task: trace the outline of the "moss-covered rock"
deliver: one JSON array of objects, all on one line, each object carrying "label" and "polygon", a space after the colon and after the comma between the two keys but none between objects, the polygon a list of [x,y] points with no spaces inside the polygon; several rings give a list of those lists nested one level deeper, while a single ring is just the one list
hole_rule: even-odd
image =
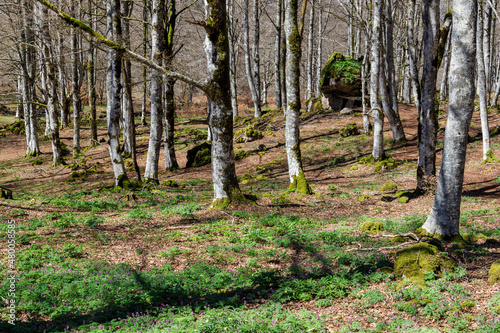
[{"label": "moss-covered rock", "polygon": [[166,180],[161,183],[162,186],[173,187],[178,187],[180,186],[177,182],[176,180]]},{"label": "moss-covered rock", "polygon": [[360,134],[359,130],[356,124],[357,123],[347,123],[340,131],[340,136],[343,137],[347,137],[351,136],[358,135]]},{"label": "moss-covered rock", "polygon": [[24,120],[16,120],[15,122],[9,125],[6,125],[4,128],[14,134],[24,135],[25,133],[25,125]]},{"label": "moss-covered rock", "polygon": [[237,160],[241,160],[245,158],[246,157],[251,155],[251,153],[241,149],[238,149],[234,151],[234,158],[237,162]]},{"label": "moss-covered rock", "polygon": [[330,83],[330,79],[333,79],[346,85],[350,85],[357,84],[361,79],[361,72],[362,68],[360,63],[350,57],[339,52],[334,52],[329,58],[326,64],[322,70],[319,85],[321,89],[324,86],[328,86]]},{"label": "moss-covered rock", "polygon": [[234,137],[235,135],[235,142],[240,143],[246,142],[250,142],[256,140],[261,139],[263,136],[261,131],[257,130],[253,124],[250,124],[245,127],[235,132]]},{"label": "moss-covered rock", "polygon": [[383,223],[380,221],[372,222],[374,221],[367,221],[369,222],[365,222],[359,229],[359,230],[367,233],[373,235],[384,231]]},{"label": "moss-covered rock", "polygon": [[500,261],[496,261],[498,262],[493,263],[491,267],[490,268],[488,275],[488,281],[490,285],[493,285],[500,281]]},{"label": "moss-covered rock", "polygon": [[39,165],[43,164],[43,161],[40,159],[35,159],[32,163],[33,166]]},{"label": "moss-covered rock", "polygon": [[481,239],[486,241],[488,238],[488,237],[481,233],[479,233],[471,235],[471,239],[469,239],[473,242],[476,242]]},{"label": "moss-covered rock", "polygon": [[400,197],[399,197],[397,201],[400,203],[406,204],[407,203],[408,203],[410,198],[406,196],[402,196]]},{"label": "moss-covered rock", "polygon": [[431,272],[437,276],[442,277],[444,269],[449,272],[454,270],[456,263],[451,259],[441,253],[436,246],[421,242],[410,247],[399,250],[396,254],[394,273],[397,278],[405,277],[418,283],[421,285],[425,285],[425,272]]},{"label": "moss-covered rock", "polygon": [[461,305],[461,309],[464,310],[466,310],[474,307],[475,306],[475,302],[471,300],[467,300],[469,301],[464,301]]},{"label": "moss-covered rock", "polygon": [[382,186],[380,190],[383,191],[392,191],[396,189],[397,189],[398,185],[396,183],[387,181],[388,182],[385,182],[383,186]]},{"label": "moss-covered rock", "polygon": [[202,144],[194,147],[187,152],[187,159],[186,168],[203,166],[211,163],[211,145],[209,142],[205,142]]}]

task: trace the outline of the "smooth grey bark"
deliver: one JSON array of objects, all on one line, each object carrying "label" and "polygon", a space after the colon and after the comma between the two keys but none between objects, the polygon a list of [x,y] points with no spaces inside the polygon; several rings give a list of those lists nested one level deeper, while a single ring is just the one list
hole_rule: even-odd
[{"label": "smooth grey bark", "polygon": [[260,30],[259,15],[260,17],[259,8],[260,4],[259,0],[253,0],[253,20],[254,24],[253,27],[254,37],[252,47],[253,73],[253,80],[255,87],[256,95],[259,102],[259,109],[255,111],[255,117],[257,118],[261,116],[262,99],[260,69]]},{"label": "smooth grey bark", "polygon": [[438,52],[440,28],[440,0],[424,0],[422,12],[423,34],[423,49],[424,53],[421,92],[422,101],[418,132],[419,133],[418,152],[417,181],[417,188],[424,188],[428,182],[432,182],[433,176],[435,176],[436,168],[435,164],[436,158],[436,144],[438,127],[435,94],[438,66]]},{"label": "smooth grey bark", "polygon": [[420,85],[419,72],[417,62],[417,52],[415,44],[414,28],[415,24],[416,6],[416,0],[412,0],[411,4],[408,8],[407,19],[407,35],[408,53],[408,57],[410,69],[410,73],[412,81],[412,91],[413,99],[419,115],[421,114],[421,90]]},{"label": "smooth grey bark", "polygon": [[365,47],[362,65],[362,70],[361,74],[362,78],[362,97],[363,119],[363,130],[365,135],[369,135],[372,128],[372,126],[370,122],[369,115],[371,111],[367,110],[366,95],[366,81],[367,71],[369,67],[369,38],[365,38]]},{"label": "smooth grey bark", "polygon": [[[142,70],[142,80],[143,78],[142,87],[142,91],[143,95],[142,95],[141,118],[141,125],[146,126],[147,124],[146,119],[147,97],[147,67],[143,65]],[[147,22],[149,17],[148,13],[149,1],[147,0],[143,0],[143,37],[142,41],[143,45],[143,57],[147,57],[148,32],[149,26]]]},{"label": "smooth grey bark", "polygon": [[234,0],[227,0],[228,24],[229,53],[230,63],[230,83],[231,103],[233,114],[233,118],[239,117],[238,116],[237,87],[237,75],[236,58],[236,54],[234,48],[237,39],[235,35],[235,30],[234,13],[235,9]]},{"label": "smooth grey bark", "polygon": [[58,63],[58,69],[59,89],[58,93],[59,103],[61,115],[61,128],[67,128],[69,123],[69,119],[70,103],[68,95],[67,83],[67,79],[65,74],[66,70],[65,68],[66,66],[65,49],[63,39],[63,35],[59,30],[57,33],[57,47],[58,53],[57,55],[59,60]]},{"label": "smooth grey bark", "polygon": [[46,132],[48,137],[51,142],[53,155],[53,166],[57,166],[64,163],[59,135],[58,118],[56,106],[57,100],[57,79],[55,67],[55,62],[52,50],[52,42],[49,31],[48,23],[46,19],[48,16],[48,9],[38,3],[37,9],[38,13],[38,33],[40,37],[40,47],[43,57],[43,62],[44,80],[46,80],[45,88],[47,108],[47,116],[48,120]]},{"label": "smooth grey bark", "polygon": [[39,156],[40,152],[38,140],[36,107],[34,103],[35,99],[35,86],[36,64],[36,54],[34,42],[34,28],[33,5],[31,1],[25,0],[22,5],[22,13],[24,29],[21,33],[20,57],[23,71],[22,80],[22,91],[24,118],[27,144],[26,157]]},{"label": "smooth grey bark", "polygon": [[372,0],[372,27],[371,50],[371,62],[370,97],[371,111],[374,122],[373,134],[374,134],[372,155],[374,160],[377,161],[383,159],[384,155],[383,136],[383,128],[384,116],[379,101],[379,86],[380,69],[381,35],[381,23],[382,13],[381,0]]},{"label": "smooth grey bark", "polygon": [[[151,75],[151,108],[150,135],[144,177],[145,182],[159,183],[158,177],[160,150],[162,139],[163,126],[162,125],[163,114],[162,95],[162,75],[156,70],[152,70]],[[164,20],[165,0],[152,1],[152,25],[151,38],[152,48],[151,53],[153,58],[153,62],[158,65],[162,65],[162,41],[164,37]]]},{"label": "smooth grey bark", "polygon": [[[79,39],[79,31],[74,27],[71,31],[71,44],[72,50],[71,55],[72,77],[72,92],[73,114],[73,158],[77,157],[80,153],[81,148],[80,135],[80,121],[82,109],[81,97],[81,93],[80,91],[81,85],[79,57],[81,51]],[[71,7],[74,14],[82,8],[80,4],[76,10],[73,1]],[[80,3],[80,0],[77,1]]]},{"label": "smooth grey bark", "polygon": [[18,119],[23,119],[24,117],[23,105],[22,90],[22,72],[18,75],[17,82],[17,89],[19,93],[18,99],[18,103],[16,109],[16,116],[14,116]]},{"label": "smooth grey bark", "polygon": [[307,83],[306,94],[305,98],[308,102],[306,107],[309,112],[313,104],[311,98],[315,97],[314,92],[313,84],[314,66],[313,62],[314,54],[314,32],[315,10],[315,5],[316,5],[314,0],[312,0],[310,8],[309,27],[308,42],[306,76],[307,74]]},{"label": "smooth grey bark", "polygon": [[[108,64],[106,81],[107,101],[107,114],[109,149],[114,172],[116,186],[123,186],[123,182],[128,179],[125,170],[121,153],[120,141],[119,143],[120,128],[119,124],[121,107],[121,91],[122,51],[112,48],[108,48],[107,57]],[[121,37],[120,0],[108,0],[106,4],[107,28],[107,38],[121,43]]]},{"label": "smooth grey bark", "polygon": [[319,97],[321,93],[320,92],[319,82],[321,75],[322,65],[323,67],[322,61],[322,57],[323,35],[323,16],[321,2],[323,0],[317,0],[319,3],[318,23],[317,26],[318,27],[317,34],[317,39],[316,44],[317,42],[316,57],[316,72],[314,82],[315,82],[314,89],[315,94]]},{"label": "smooth grey bark", "polygon": [[[287,103],[287,91],[286,78],[288,74],[286,66],[287,53],[286,38],[284,31],[283,32],[283,36],[281,48],[280,74],[281,80],[281,94],[282,94],[281,98],[283,111],[284,115],[286,115]],[[282,27],[284,27],[285,15],[284,11],[286,6],[285,2],[283,2],[287,0],[282,0],[283,4]]]},{"label": "smooth grey bark", "polygon": [[249,13],[249,5],[248,0],[244,0],[243,5],[243,10],[244,14],[243,21],[243,28],[244,42],[243,48],[245,60],[245,66],[247,77],[247,79],[254,104],[254,114],[255,118],[260,117],[261,113],[261,108],[260,93],[257,89],[258,87],[253,74],[252,68],[252,64],[250,50]]},{"label": "smooth grey bark", "polygon": [[282,26],[281,24],[282,20],[282,0],[276,0],[276,21],[275,28],[276,32],[275,39],[275,69],[274,73],[275,81],[275,94],[276,108],[279,109],[283,107],[282,99],[281,78],[281,65],[280,67],[281,59],[281,48]]},{"label": "smooth grey bark", "polygon": [[285,3],[284,22],[284,31],[287,51],[286,54],[286,92],[287,96],[285,128],[286,152],[287,156],[290,185],[287,191],[297,191],[304,195],[312,193],[312,191],[306,180],[303,169],[300,146],[300,131],[299,127],[300,105],[300,75],[301,39],[299,33],[297,15],[298,14],[297,1],[290,0]]},{"label": "smooth grey bark", "polygon": [[404,54],[403,58],[405,62],[404,61],[403,68],[402,89],[402,98],[404,103],[406,104],[410,104],[411,102],[411,78],[409,64],[407,63],[408,55],[408,49],[406,48],[404,52]]},{"label": "smooth grey bark", "polygon": [[[132,156],[135,145],[133,141],[135,141],[135,132],[134,113],[131,82],[131,75],[132,71],[130,59],[123,59],[122,68],[123,68],[122,75],[122,79],[123,95],[122,99],[123,131],[123,142],[124,140],[123,151],[125,155]],[[130,48],[130,28],[129,19],[122,20],[122,39],[125,47]],[[133,1],[123,0],[121,2],[121,16],[127,18],[131,15],[133,8]],[[136,161],[132,161],[133,164],[136,164]]]},{"label": "smooth grey bark", "polygon": [[460,207],[463,183],[468,134],[471,118],[474,108],[475,89],[474,85],[476,50],[475,40],[476,34],[476,2],[467,0],[453,0],[453,20],[452,49],[449,78],[449,87],[450,93],[448,115],[444,141],[443,156],[434,203],[430,213],[422,228],[431,234],[436,234],[446,237],[452,237],[459,234]]},{"label": "smooth grey bark", "polygon": [[451,38],[448,38],[445,49],[445,51],[442,63],[443,65],[443,72],[441,84],[440,89],[440,94],[439,99],[442,101],[446,100],[446,99],[448,95],[448,78],[451,53]]},{"label": "smooth grey bark", "polygon": [[478,2],[477,11],[476,55],[477,69],[477,94],[479,98],[480,114],[482,134],[483,152],[483,160],[487,159],[488,152],[491,150],[489,130],[487,103],[488,102],[487,91],[485,67],[485,61],[484,46],[488,46],[483,44],[483,33],[484,18],[483,13],[484,11],[482,2]]},{"label": "smooth grey bark", "polygon": [[[486,7],[484,11],[483,30],[478,30],[477,34],[481,33],[484,35],[482,36],[483,46],[482,44],[485,70],[485,88],[487,99],[486,103],[488,103],[490,98],[491,92],[491,77],[492,47],[494,36],[491,32],[492,25],[493,21],[493,9],[487,4],[485,4]],[[481,2],[478,4],[482,6],[483,2]],[[493,5],[496,6],[496,0]]]},{"label": "smooth grey bark", "polygon": [[[94,46],[94,42],[91,40],[89,40],[89,47],[87,53],[87,73],[88,93],[88,97],[90,120],[90,128],[91,132],[90,139],[90,145],[94,146],[98,144],[97,127],[97,121],[96,98],[96,75],[95,66],[96,50]],[[95,29],[95,19],[92,13],[92,1],[88,0],[88,13],[91,27]]]}]

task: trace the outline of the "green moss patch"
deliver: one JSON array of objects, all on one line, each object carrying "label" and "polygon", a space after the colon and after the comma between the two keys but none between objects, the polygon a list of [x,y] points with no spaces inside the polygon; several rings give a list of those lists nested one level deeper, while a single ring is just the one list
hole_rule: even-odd
[{"label": "green moss patch", "polygon": [[250,124],[245,127],[235,132],[234,137],[235,135],[235,141],[238,143],[249,142],[257,140],[262,138],[263,137],[262,132],[256,129],[254,125]]},{"label": "green moss patch", "polygon": [[481,163],[482,165],[487,164],[495,163],[500,162],[500,159],[495,157],[491,149],[487,151],[487,158]]},{"label": "green moss patch", "polygon": [[186,168],[203,166],[211,163],[211,143],[207,142],[202,143],[204,144],[198,145],[191,149],[187,153],[187,159]]},{"label": "green moss patch", "polygon": [[496,261],[498,262],[493,263],[491,267],[490,268],[488,275],[488,281],[490,285],[493,285],[500,281],[500,261]]},{"label": "green moss patch", "polygon": [[241,149],[238,149],[234,151],[234,158],[236,161],[239,160],[244,159],[246,157],[251,156],[251,153]]},{"label": "green moss patch", "polygon": [[396,277],[401,278],[405,277],[418,283],[421,285],[425,285],[425,272],[431,272],[440,277],[442,277],[444,270],[452,272],[456,266],[456,263],[440,252],[437,247],[426,243],[419,243],[410,247],[399,250],[396,254],[394,273]]},{"label": "green moss patch", "polygon": [[359,130],[356,124],[357,123],[347,123],[340,131],[340,136],[343,137],[347,137],[351,136],[358,135],[360,134]]},{"label": "green moss patch", "polygon": [[24,120],[18,120],[13,123],[4,127],[6,130],[14,134],[25,135],[25,125]]},{"label": "green moss patch", "polygon": [[178,187],[180,186],[178,182],[174,180],[166,180],[161,183],[162,186],[173,187]]},{"label": "green moss patch", "polygon": [[367,233],[373,235],[384,231],[383,223],[380,221],[372,222],[374,221],[367,221],[369,222],[365,222],[359,229],[359,230]]},{"label": "green moss patch", "polygon": [[396,189],[397,189],[398,185],[396,183],[387,181],[389,182],[385,182],[383,186],[382,186],[380,190],[383,191],[392,191]]}]

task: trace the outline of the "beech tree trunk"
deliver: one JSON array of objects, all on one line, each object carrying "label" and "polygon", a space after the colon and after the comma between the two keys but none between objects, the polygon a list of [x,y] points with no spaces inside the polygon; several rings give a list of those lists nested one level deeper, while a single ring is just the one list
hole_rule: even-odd
[{"label": "beech tree trunk", "polygon": [[235,35],[234,9],[235,7],[234,0],[227,0],[228,22],[228,32],[229,46],[230,68],[230,74],[231,102],[233,114],[233,118],[239,117],[238,116],[237,87],[237,77],[236,58],[236,54],[234,48],[237,39]]},{"label": "beech tree trunk", "polygon": [[322,62],[322,40],[324,26],[323,28],[323,16],[321,2],[323,0],[317,0],[319,3],[318,24],[317,25],[318,28],[317,33],[317,44],[316,67],[316,73],[314,83],[314,89],[316,96],[320,97],[321,95],[319,84],[319,80],[320,80],[323,63]]},{"label": "beech tree trunk", "polygon": [[24,28],[21,38],[20,56],[21,62],[25,64],[23,67],[22,84],[22,92],[24,116],[25,128],[27,144],[26,157],[34,156],[38,156],[40,152],[38,140],[36,107],[34,103],[35,97],[36,55],[34,41],[34,32],[33,27],[34,23],[33,12],[33,5],[31,1],[25,0],[23,4],[22,12]]},{"label": "beech tree trunk", "polygon": [[[81,148],[80,137],[80,129],[81,107],[82,109],[80,90],[81,86],[79,56],[80,52],[81,52],[79,40],[79,31],[75,28],[71,30],[71,42],[72,50],[71,54],[72,76],[72,91],[73,113],[73,158],[77,157],[80,153]],[[76,12],[82,7],[78,5],[78,9],[75,9],[74,2],[72,2],[72,12],[75,13],[76,18]]]},{"label": "beech tree trunk", "polygon": [[[135,134],[134,113],[131,82],[131,61],[128,59],[123,59],[122,83],[123,91],[122,104],[123,126],[123,142],[124,140],[123,151],[125,156],[132,156],[135,145],[133,141],[135,141]],[[125,19],[122,23],[122,39],[125,47],[130,48],[130,27],[129,20]],[[121,0],[121,13],[122,17],[128,17],[131,15],[133,8],[133,1]]]},{"label": "beech tree trunk", "polygon": [[[244,47],[243,47],[245,59],[245,65],[248,83],[253,100],[254,104],[254,114],[255,118],[260,117],[261,113],[261,109],[260,94],[257,89],[258,87],[253,74],[251,57],[250,53],[249,18],[248,16],[249,6],[248,0],[244,0],[243,6],[244,16],[243,21]],[[256,47],[254,46],[254,51]],[[255,40],[254,41],[254,45],[255,45]]]},{"label": "beech tree trunk", "polygon": [[310,7],[309,29],[308,42],[307,65],[307,90],[305,98],[307,102],[308,100],[307,107],[308,112],[314,103],[311,100],[312,97],[314,97],[313,84],[314,66],[313,62],[314,54],[314,32],[315,10],[315,4],[314,0],[313,0]]},{"label": "beech tree trunk", "polygon": [[37,9],[39,14],[38,17],[38,32],[40,37],[41,49],[44,61],[42,65],[44,68],[46,84],[46,91],[47,114],[48,122],[46,131],[48,137],[51,142],[53,154],[53,166],[57,166],[65,163],[62,154],[59,135],[58,118],[56,106],[57,98],[57,80],[55,68],[56,67],[52,50],[52,43],[46,18],[48,17],[48,9],[38,3]]},{"label": "beech tree trunk", "polygon": [[[150,134],[147,157],[144,178],[145,182],[159,183],[158,176],[160,151],[162,139],[163,126],[162,125],[163,114],[162,95],[162,75],[156,70],[152,70],[151,75],[151,107]],[[162,65],[162,41],[164,37],[164,30],[163,26],[164,20],[165,0],[152,1],[152,27],[151,38],[152,48],[151,53],[153,58],[153,62],[158,65]]]},{"label": "beech tree trunk", "polygon": [[440,88],[440,94],[439,99],[442,101],[446,100],[446,99],[448,95],[448,78],[449,68],[451,53],[451,38],[448,38],[445,49],[445,51],[443,59],[443,73],[442,80]]},{"label": "beech tree trunk", "polygon": [[417,188],[423,188],[427,186],[428,182],[432,182],[432,178],[435,174],[436,168],[435,164],[436,156],[436,141],[438,128],[435,95],[437,75],[438,51],[440,28],[440,0],[424,0],[422,13],[423,33],[424,55],[424,61],[422,77],[422,108],[419,121],[419,143],[418,145],[419,151],[417,173]]},{"label": "beech tree trunk", "polygon": [[[120,141],[119,143],[120,128],[119,124],[121,107],[121,91],[122,51],[112,48],[108,48],[108,64],[106,81],[107,99],[107,115],[109,146],[110,155],[113,167],[115,179],[115,185],[122,187],[124,182],[128,180],[125,170],[121,153]],[[107,13],[107,38],[121,43],[121,37],[120,0],[108,0],[106,4]]]},{"label": "beech tree trunk", "polygon": [[422,228],[431,234],[436,234],[446,237],[452,237],[459,234],[459,228],[460,208],[469,128],[474,106],[475,89],[474,85],[476,50],[475,40],[476,34],[476,2],[467,0],[453,0],[453,20],[452,49],[449,78],[449,87],[450,93],[448,115],[446,126],[442,161],[434,203],[431,212]]},{"label": "beech tree trunk", "polygon": [[374,160],[377,161],[383,159],[384,155],[383,136],[383,128],[384,116],[379,101],[380,58],[381,46],[380,44],[382,39],[381,30],[381,21],[382,13],[381,0],[373,0],[372,5],[372,13],[373,11],[372,20],[373,24],[372,27],[371,58],[371,79],[370,86],[371,90],[370,95],[370,100],[372,116],[374,120],[374,135],[372,155]]},{"label": "beech tree trunk", "polygon": [[252,47],[253,73],[253,81],[255,86],[256,96],[259,103],[259,108],[255,110],[255,118],[261,117],[262,97],[260,66],[260,25],[259,21],[260,11],[260,4],[259,0],[253,0],[253,10],[254,32],[254,37]]},{"label": "beech tree trunk", "polygon": [[[90,139],[90,145],[94,146],[98,144],[97,126],[96,95],[96,91],[95,62],[95,57],[96,50],[94,44],[91,39],[89,42],[89,48],[87,52],[87,73],[88,91],[88,98],[90,118],[90,128],[91,132]],[[92,1],[90,0],[88,1],[89,13],[88,11],[89,16],[90,26],[95,29],[95,19],[92,14]]]},{"label": "beech tree trunk", "polygon": [[282,27],[281,23],[282,19],[282,0],[276,0],[276,22],[275,26],[276,30],[275,43],[275,92],[276,108],[279,109],[283,107],[282,99],[281,93],[282,95],[281,82],[281,45]]},{"label": "beech tree trunk", "polygon": [[414,42],[415,44],[414,28],[415,24],[416,0],[410,0],[412,1],[410,6],[408,6],[407,23],[407,38],[410,73],[412,81],[412,93],[415,105],[420,117],[421,111],[421,90],[420,85],[419,72],[417,62],[417,52]]},{"label": "beech tree trunk", "polygon": [[298,29],[297,21],[297,13],[298,9],[296,0],[288,0],[285,5],[285,13],[284,30],[287,50],[286,57],[286,86],[287,100],[285,128],[286,147],[290,185],[287,191],[296,191],[304,195],[313,193],[305,177],[302,164],[300,145],[300,131],[299,126],[300,106],[300,82],[299,84],[300,75],[301,40]]},{"label": "beech tree trunk", "polygon": [[[142,97],[141,120],[141,125],[146,126],[147,124],[146,120],[147,98],[147,67],[143,65],[142,70],[142,76],[143,80],[142,87],[143,96]],[[147,56],[148,32],[149,27],[148,23],[149,15],[148,16],[149,0],[143,0],[143,22],[144,20],[143,27],[143,58]]]},{"label": "beech tree trunk", "polygon": [[487,159],[488,152],[491,150],[489,130],[488,119],[487,101],[488,101],[486,84],[485,61],[484,49],[483,40],[483,13],[484,11],[482,2],[479,2],[477,8],[476,52],[477,72],[477,94],[479,98],[480,114],[482,132],[483,150],[483,160]]}]

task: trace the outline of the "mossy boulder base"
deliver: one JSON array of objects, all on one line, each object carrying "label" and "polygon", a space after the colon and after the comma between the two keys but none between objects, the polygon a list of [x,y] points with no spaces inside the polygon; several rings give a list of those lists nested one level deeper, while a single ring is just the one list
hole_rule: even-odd
[{"label": "mossy boulder base", "polygon": [[431,272],[440,277],[442,276],[444,271],[454,271],[456,264],[453,260],[447,257],[445,253],[440,252],[437,247],[423,242],[397,251],[395,260],[394,273],[397,278],[405,277],[418,283],[421,285],[425,285],[425,272]]},{"label": "mossy boulder base", "polygon": [[211,144],[208,142],[204,142],[203,144],[195,146],[187,152],[187,159],[186,168],[203,166],[211,163]]}]

